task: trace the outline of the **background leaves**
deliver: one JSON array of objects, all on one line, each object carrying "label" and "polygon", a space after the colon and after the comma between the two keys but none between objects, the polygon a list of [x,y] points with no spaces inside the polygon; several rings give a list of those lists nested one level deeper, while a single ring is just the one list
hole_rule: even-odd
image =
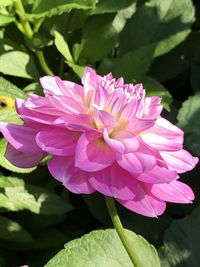
[{"label": "background leaves", "polygon": [[[45,1],[39,0],[21,0],[25,11],[21,15],[16,9],[16,3],[12,0],[0,0],[0,121],[22,124],[16,113],[15,106],[15,98],[26,99],[29,93],[43,94],[39,81],[39,77],[52,73],[64,79],[79,83],[85,66],[92,66],[102,75],[111,72],[117,77],[123,76],[126,82],[143,83],[147,95],[157,95],[161,97],[164,108],[162,115],[183,129],[185,133],[185,147],[195,155],[200,156],[200,127],[199,123],[200,101],[200,5],[198,1],[186,0],[172,0],[168,1],[156,0],[86,0],[82,1],[66,0]],[[51,177],[47,169],[45,160],[36,168],[23,169],[13,166],[4,156],[7,142],[0,136],[0,267],[14,267],[26,264],[30,267],[53,266],[65,266],[67,260],[69,266],[129,266],[130,262],[118,239],[114,230],[93,230],[112,227],[106,208],[103,196],[97,194],[82,196],[72,194]],[[162,267],[170,267],[199,266],[199,208],[200,204],[199,189],[199,168],[188,174],[180,175],[196,192],[196,200],[193,205],[168,205],[165,215],[157,219],[144,218],[125,209],[119,205],[117,207],[125,227],[131,230],[129,234],[140,248],[139,252],[145,263],[145,267],[151,266],[156,267],[160,265],[154,248],[141,237],[133,233],[140,234],[158,249]],[[24,28],[22,21],[30,24]],[[89,263],[88,256],[92,259]]]}]

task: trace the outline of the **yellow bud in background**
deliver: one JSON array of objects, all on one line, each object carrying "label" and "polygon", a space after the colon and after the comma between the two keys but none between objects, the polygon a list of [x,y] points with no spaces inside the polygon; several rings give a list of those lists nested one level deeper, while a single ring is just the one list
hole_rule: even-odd
[{"label": "yellow bud in background", "polygon": [[5,96],[0,96],[0,110],[14,110],[15,108],[15,100],[12,98]]}]

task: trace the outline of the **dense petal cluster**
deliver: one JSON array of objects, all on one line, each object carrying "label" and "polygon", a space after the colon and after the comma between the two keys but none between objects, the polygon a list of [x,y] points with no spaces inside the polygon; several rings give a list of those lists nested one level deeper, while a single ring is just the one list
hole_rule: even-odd
[{"label": "dense petal cluster", "polygon": [[48,153],[53,156],[48,162],[48,168],[53,177],[62,183],[70,192],[88,194],[97,191],[107,196],[113,196],[116,200],[129,209],[135,212],[146,216],[155,217],[162,214],[166,207],[166,202],[183,203],[191,203],[194,198],[192,190],[185,184],[179,181],[178,174],[193,169],[199,160],[183,149],[183,131],[160,116],[162,109],[160,97],[146,97],[141,84],[125,84],[122,78],[116,80],[109,74],[101,78],[92,68],[86,68],[82,81],[82,86],[69,81],[63,81],[58,77],[52,77],[48,76],[41,78],[41,82],[45,96],[30,94],[27,100],[16,99],[16,105],[18,114],[25,123],[21,126],[4,123],[0,123],[0,130],[8,141],[6,156],[8,160],[18,167],[31,167],[37,165]]}]

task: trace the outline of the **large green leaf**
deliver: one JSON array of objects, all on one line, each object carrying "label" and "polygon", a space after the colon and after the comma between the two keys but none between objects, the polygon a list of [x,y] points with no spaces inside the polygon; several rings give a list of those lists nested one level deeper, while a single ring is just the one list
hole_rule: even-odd
[{"label": "large green leaf", "polygon": [[66,62],[70,68],[72,68],[75,73],[81,78],[83,74],[85,68],[84,66],[80,66],[75,63],[70,51],[69,47],[67,43],[64,38],[59,32],[56,31],[54,32],[55,38],[54,42],[57,49],[63,56],[65,58]]},{"label": "large green leaf", "polygon": [[52,0],[46,1],[40,0],[36,0],[33,6],[32,12],[33,13],[28,15],[29,20],[30,19],[37,19],[46,17],[50,17],[54,15],[60,15],[64,13],[65,12],[69,12],[73,9],[81,9],[86,10],[94,8],[95,4],[96,4],[96,0]]},{"label": "large green leaf", "polygon": [[[94,231],[86,235],[79,239],[76,239],[66,244],[64,249],[60,251],[57,255],[46,264],[45,267],[64,267],[68,266],[73,267],[83,267],[81,266],[94,267],[132,267],[133,265],[120,240],[115,230],[109,229],[103,230]],[[139,258],[140,258],[143,267],[158,267],[160,266],[157,254],[155,248],[151,245],[144,239],[140,236],[138,236],[133,232],[126,230],[126,233],[135,249]]]},{"label": "large green leaf", "polygon": [[13,0],[1,0],[1,6],[4,7],[8,6],[13,4]]},{"label": "large green leaf", "polygon": [[116,45],[118,41],[118,37],[123,28],[125,24],[127,19],[135,12],[135,4],[133,3],[132,5],[116,14],[107,14],[97,15],[89,17],[84,26],[83,31],[83,36],[80,44],[79,51],[78,61],[85,63],[88,62],[95,62],[102,59],[109,54]]},{"label": "large green leaf", "polygon": [[165,87],[157,81],[149,77],[146,77],[142,82],[144,87],[146,91],[148,96],[158,96],[162,98],[162,104],[166,110],[170,111],[170,105],[172,101],[172,97],[171,95]]},{"label": "large green leaf", "polygon": [[71,210],[73,207],[63,200],[56,194],[45,189],[41,187],[27,184],[21,179],[14,177],[5,177],[1,176],[0,179],[2,180],[6,179],[6,184],[8,181],[13,184],[3,188],[4,189],[0,195],[0,207],[5,208],[12,211],[17,211],[27,209],[34,213],[39,214],[53,215],[66,213],[66,212]]},{"label": "large green leaf", "polygon": [[127,24],[121,37],[120,44],[120,51],[122,55],[128,51],[137,49],[140,47],[146,46],[146,50],[150,45],[150,51],[153,44],[154,50],[151,56],[159,56],[169,51],[183,41],[190,32],[190,27],[194,20],[194,8],[191,0],[171,0],[167,1],[159,0],[152,0],[147,2],[140,7],[139,7],[137,11]]},{"label": "large green leaf", "polygon": [[118,0],[99,0],[97,4],[95,9],[90,12],[92,14],[98,14],[109,13],[113,13],[124,9],[129,7],[129,6],[133,4],[134,1],[132,0],[122,0],[124,1]]},{"label": "large green leaf", "polygon": [[38,73],[35,65],[30,55],[24,50],[20,48],[15,44],[8,40],[3,40],[5,41],[0,43],[0,71],[4,74],[30,79],[38,77]]},{"label": "large green leaf", "polygon": [[160,265],[163,267],[199,267],[200,257],[199,251],[200,249],[200,242],[199,244],[200,236],[200,207],[195,208],[191,215],[184,218],[185,219],[177,220],[173,221],[169,229],[167,229],[164,239],[164,246],[159,249],[159,252],[162,264]]},{"label": "large green leaf", "polygon": [[196,94],[196,95],[189,97],[182,105],[181,109],[180,109],[177,117],[178,121],[178,125],[183,128],[186,133],[196,132],[200,133],[200,119],[199,121],[200,113],[200,104],[199,106],[200,100],[200,94]]},{"label": "large green leaf", "polygon": [[199,82],[198,69],[194,68],[200,64],[200,53],[199,49],[200,43],[200,33],[197,31],[192,31],[186,39],[179,45],[174,49],[160,57],[155,58],[151,67],[150,71],[152,75],[156,77],[161,81],[165,81],[176,77],[183,72],[189,72],[189,68],[191,64],[191,80],[193,89],[197,90],[199,86]]},{"label": "large green leaf", "polygon": [[106,73],[111,72],[113,73],[115,77],[121,77],[121,76],[125,78],[126,82],[133,82],[133,80],[137,81],[141,81],[147,72],[150,66],[152,55],[151,51],[145,47],[142,47],[127,53],[122,56],[115,59],[107,59],[103,60],[99,68],[99,71],[104,74],[108,74]]},{"label": "large green leaf", "polygon": [[0,96],[6,96],[14,99],[15,98],[25,98],[26,96],[26,94],[16,86],[4,78],[2,77],[0,77]]},{"label": "large green leaf", "polygon": [[182,105],[178,113],[177,120],[178,118],[178,124],[182,129],[183,127],[185,134],[186,132],[186,139],[185,143],[190,150],[196,155],[200,156],[200,145],[199,141],[200,133],[200,119],[199,121],[200,113],[200,104],[199,106],[200,100],[200,95],[198,92],[197,94],[188,98]]},{"label": "large green leaf", "polygon": [[32,238],[30,234],[20,225],[16,222],[0,215],[0,238],[17,242],[26,242],[24,243],[31,242],[32,240]]},{"label": "large green leaf", "polygon": [[22,122],[15,110],[0,110],[0,121],[2,122],[13,123],[18,124],[22,124]]},{"label": "large green leaf", "polygon": [[0,26],[4,26],[10,23],[15,21],[15,17],[2,15],[0,13]]},{"label": "large green leaf", "polygon": [[5,155],[6,148],[7,144],[6,140],[3,138],[1,138],[0,141],[0,166],[10,171],[12,171],[18,173],[27,173],[32,172],[35,168],[36,167],[32,168],[21,168],[17,167],[12,164],[6,159],[4,155]]}]

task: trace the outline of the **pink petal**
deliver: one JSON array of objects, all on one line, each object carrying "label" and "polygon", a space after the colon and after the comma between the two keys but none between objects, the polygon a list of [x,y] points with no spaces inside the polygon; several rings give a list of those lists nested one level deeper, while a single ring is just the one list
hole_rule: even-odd
[{"label": "pink petal", "polygon": [[177,174],[175,171],[171,171],[165,168],[159,167],[160,166],[155,166],[154,168],[147,172],[142,174],[141,175],[137,177],[137,179],[143,182],[148,183],[156,184],[165,183],[169,182],[176,178]]},{"label": "pink petal", "polygon": [[79,133],[70,131],[66,129],[60,128],[55,128],[50,131],[42,131],[37,134],[36,139],[37,144],[42,150],[54,155],[63,156],[70,156],[75,154],[76,143],[80,135]]},{"label": "pink petal", "polygon": [[55,120],[54,124],[59,126],[62,125],[69,129],[73,131],[82,131],[84,132],[89,130],[93,130],[94,127],[92,123],[93,123],[92,118],[90,115],[86,114],[65,114],[65,116],[64,117],[60,117]]},{"label": "pink petal", "polygon": [[45,94],[56,95],[62,95],[62,93],[59,87],[56,82],[55,77],[49,76],[45,76],[41,78],[40,77],[40,82],[43,88],[44,88],[44,92]]},{"label": "pink petal", "polygon": [[94,172],[91,175],[91,179],[90,177],[89,181],[93,187],[94,188],[99,192],[103,194],[108,196],[112,196],[115,198],[117,198],[125,200],[133,199],[135,196],[135,192],[136,188],[135,183],[135,179],[127,172],[121,168],[116,164],[112,164],[112,165],[100,171]]},{"label": "pink petal", "polygon": [[149,119],[151,120],[154,119],[158,118],[163,108],[161,104],[161,98],[156,96],[151,96],[153,97],[145,97],[145,98],[141,100],[136,113],[136,117],[140,118]]},{"label": "pink petal", "polygon": [[176,151],[171,152],[165,151],[160,152],[160,154],[163,159],[167,164],[169,168],[169,169],[174,170],[178,173],[183,173],[193,169],[198,162],[198,158],[197,157],[193,157],[190,153],[183,149],[182,150]]},{"label": "pink petal", "polygon": [[148,129],[151,129],[154,124],[155,124],[155,120],[140,119],[135,117],[132,117],[132,118],[128,120],[125,128],[127,131],[131,132],[135,135],[139,135],[144,131]]},{"label": "pink petal", "polygon": [[84,74],[82,78],[82,82],[84,86],[84,101],[87,106],[90,106],[91,102],[92,103],[94,102],[92,101],[95,96],[95,94],[97,83],[98,82],[100,78],[92,68],[86,67],[85,70]]},{"label": "pink petal", "polygon": [[192,203],[192,202],[194,199],[194,194],[190,187],[183,183],[176,180],[174,180],[169,183],[162,184],[158,184],[152,185],[151,192],[153,195],[160,199],[168,202],[179,203]]},{"label": "pink petal", "polygon": [[146,172],[150,170],[155,166],[156,166],[157,162],[155,155],[149,150],[141,144],[140,150],[136,152],[131,153],[127,153],[123,155],[117,154],[117,163],[123,168],[128,171],[132,173],[139,174]]},{"label": "pink petal", "polygon": [[0,123],[0,130],[4,136],[7,141],[16,149],[20,151],[20,152],[29,153],[41,152],[41,150],[37,145],[35,139],[37,132],[37,130],[26,126],[21,126],[12,124],[4,123]]},{"label": "pink petal", "polygon": [[20,99],[16,99],[16,106],[17,112],[22,120],[28,123],[35,123],[50,124],[54,124],[55,120],[59,117],[58,116],[54,115],[43,114],[36,111],[31,110],[26,107],[25,106],[25,101]]},{"label": "pink petal", "polygon": [[137,137],[135,137],[133,133],[125,130],[120,130],[113,133],[112,134],[112,138],[113,138],[120,141],[124,146],[125,150],[125,153],[133,152],[138,150],[140,146],[140,145],[139,141]]},{"label": "pink petal", "polygon": [[141,134],[141,137],[145,143],[154,148],[163,151],[161,150],[168,151],[172,151],[181,149],[183,144],[183,131],[165,119],[163,118],[158,118],[155,125]]},{"label": "pink petal", "polygon": [[85,194],[89,194],[94,192],[95,191],[88,181],[89,175],[91,175],[87,173],[82,171],[77,168],[74,167],[74,158],[72,157],[64,157],[54,156],[48,163],[48,168],[53,177],[57,179],[58,181],[62,182],[65,187],[69,190],[74,193],[81,194],[81,193]]},{"label": "pink petal", "polygon": [[117,126],[117,123],[113,116],[107,112],[102,110],[96,110],[94,114],[94,121],[96,125],[97,128],[100,129],[106,128],[109,131],[113,129],[113,128]]},{"label": "pink petal", "polygon": [[24,106],[28,109],[36,112],[39,113],[56,116],[64,116],[65,112],[61,110],[56,108],[50,101],[50,98],[45,97],[36,95],[34,94],[29,94],[29,96],[28,100],[24,102]]},{"label": "pink petal", "polygon": [[94,132],[90,132],[82,134],[78,141],[76,149],[75,162],[75,166],[85,171],[91,172],[92,171],[97,171],[105,168],[112,164],[112,163],[115,159],[115,155],[111,148],[104,142],[98,133]]},{"label": "pink petal", "polygon": [[33,167],[38,165],[38,164],[42,159],[45,155],[43,152],[38,152],[33,154],[31,153],[24,153],[17,150],[12,146],[9,144],[8,143],[5,155],[6,159],[14,165],[14,166],[22,168],[28,168]]},{"label": "pink petal", "polygon": [[135,198],[131,200],[125,201],[127,200],[123,200],[117,199],[117,201],[130,210],[142,215],[149,217],[156,217],[160,215],[165,211],[166,207],[166,203],[153,196],[149,191],[142,187],[143,186],[138,185],[137,192],[137,194]]},{"label": "pink petal", "polygon": [[53,106],[59,110],[60,110],[65,113],[71,114],[75,114],[86,113],[87,111],[85,107],[80,103],[76,101],[76,100],[69,97],[63,96],[51,96],[53,97],[49,97],[49,99]]},{"label": "pink petal", "polygon": [[104,129],[103,134],[104,139],[107,144],[111,147],[113,151],[118,152],[121,154],[124,154],[125,152],[125,148],[124,144],[120,141],[109,137],[109,135],[106,129]]}]

